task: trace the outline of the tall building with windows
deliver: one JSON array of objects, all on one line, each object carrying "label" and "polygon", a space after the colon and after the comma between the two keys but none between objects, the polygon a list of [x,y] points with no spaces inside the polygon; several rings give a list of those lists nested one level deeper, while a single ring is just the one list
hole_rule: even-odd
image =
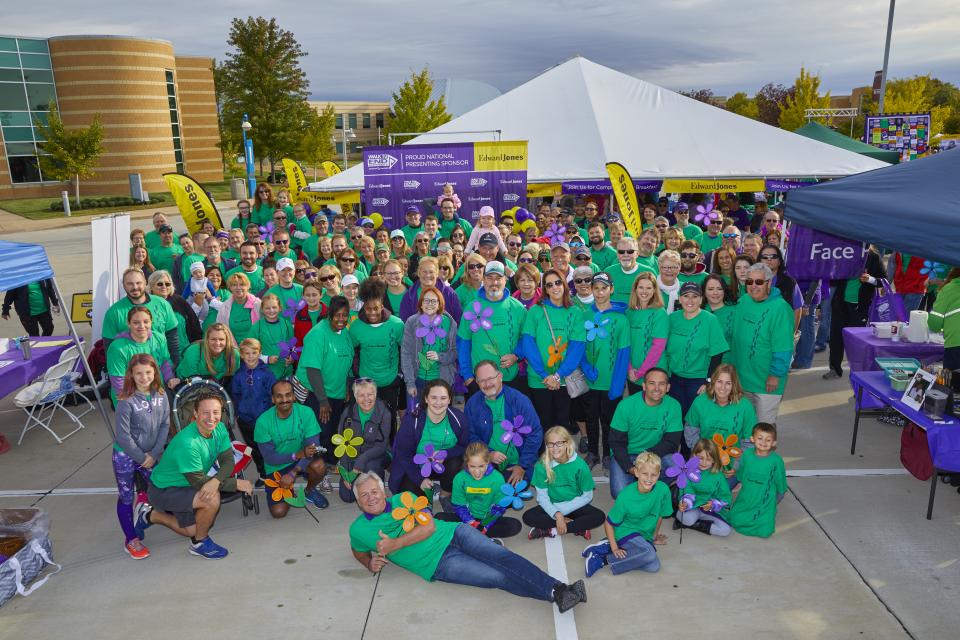
[{"label": "tall building with windows", "polygon": [[338,162],[342,164],[344,156],[343,142],[345,129],[356,137],[346,136],[348,163],[353,164],[362,160],[362,147],[388,143],[383,131],[384,125],[389,113],[390,102],[382,102],[310,101],[309,103],[318,113],[322,113],[328,104],[333,106],[336,116],[334,138]]},{"label": "tall building with windows", "polygon": [[128,173],[140,173],[144,190],[151,192],[167,191],[161,174],[174,171],[188,174],[201,182],[223,180],[211,58],[175,56],[172,44],[167,41],[117,36],[62,36],[46,39],[0,36],[0,199],[57,196],[67,185],[44,176],[38,160],[43,151],[36,121],[46,122],[51,104],[56,106],[67,128],[88,126],[99,112],[104,129],[104,148],[94,177],[80,182],[82,194],[129,194]]}]

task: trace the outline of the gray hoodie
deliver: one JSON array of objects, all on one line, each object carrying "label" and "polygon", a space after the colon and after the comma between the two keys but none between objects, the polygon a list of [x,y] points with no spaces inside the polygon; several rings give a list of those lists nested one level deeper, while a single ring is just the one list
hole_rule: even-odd
[{"label": "gray hoodie", "polygon": [[148,452],[154,461],[158,460],[166,445],[169,428],[170,410],[167,394],[154,394],[148,399],[143,393],[137,392],[133,396],[118,401],[116,409],[116,420],[115,427],[117,444],[123,452],[138,463],[142,464]]},{"label": "gray hoodie", "polygon": [[[407,388],[414,388],[419,366],[418,357],[423,347],[423,339],[416,336],[416,331],[420,326],[419,322],[421,314],[417,313],[406,320],[401,352],[401,369]],[[452,385],[456,376],[457,366],[456,338],[458,327],[456,322],[450,314],[444,312],[444,316],[448,318],[451,327],[446,337],[447,351],[439,353],[439,377]]]}]

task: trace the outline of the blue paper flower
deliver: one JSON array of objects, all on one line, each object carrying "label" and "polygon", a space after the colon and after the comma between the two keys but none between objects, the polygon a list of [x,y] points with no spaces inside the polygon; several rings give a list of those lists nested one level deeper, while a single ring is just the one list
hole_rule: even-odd
[{"label": "blue paper flower", "polygon": [[592,342],[598,338],[605,339],[609,335],[607,330],[605,328],[610,322],[610,318],[604,318],[602,313],[597,312],[592,320],[588,320],[584,322],[584,326],[587,332],[586,340]]},{"label": "blue paper flower", "polygon": [[525,500],[532,498],[532,492],[527,489],[528,483],[524,480],[520,480],[515,487],[507,482],[501,486],[501,491],[505,496],[498,501],[498,506],[505,508],[512,507],[517,510],[521,510]]},{"label": "blue paper flower", "polygon": [[925,275],[936,278],[940,275],[941,264],[937,262],[928,260],[924,260],[923,266],[920,270],[920,275]]}]

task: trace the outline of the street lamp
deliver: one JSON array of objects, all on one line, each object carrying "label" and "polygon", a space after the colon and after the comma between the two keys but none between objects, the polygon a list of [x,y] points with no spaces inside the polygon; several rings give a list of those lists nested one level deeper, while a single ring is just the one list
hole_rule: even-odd
[{"label": "street lamp", "polygon": [[[347,149],[348,139],[355,139],[357,136],[351,128],[345,128],[341,130],[342,141],[341,139],[343,155],[344,169],[345,171],[348,167],[348,147]],[[331,140],[335,145],[337,141],[335,136]]]},{"label": "street lamp", "polygon": [[248,134],[252,129],[252,125],[249,121],[248,115],[244,114],[241,126],[244,150],[247,180],[248,197],[251,198],[255,197],[256,185],[254,166],[254,158],[252,138],[248,138]]}]

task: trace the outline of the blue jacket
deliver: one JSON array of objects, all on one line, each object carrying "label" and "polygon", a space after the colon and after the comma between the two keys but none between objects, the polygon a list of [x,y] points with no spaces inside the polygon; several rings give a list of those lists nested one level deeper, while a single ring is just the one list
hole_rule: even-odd
[{"label": "blue jacket", "polygon": [[[616,400],[622,396],[627,377],[630,358],[630,346],[618,350],[614,365],[614,369],[611,376],[611,383],[608,395],[609,400]],[[580,365],[588,381],[595,381],[599,375],[597,370],[584,353]],[[616,302],[611,302],[611,307],[601,312],[597,308],[595,303],[590,305],[590,309],[595,313],[607,314],[612,313],[624,313],[627,307],[624,303]]]},{"label": "blue jacket", "polygon": [[[519,452],[519,464],[525,471],[525,477],[529,482],[543,439],[543,430],[538,416],[530,400],[520,392],[505,385],[501,392],[504,398],[504,419],[511,420],[518,415],[522,415],[524,424],[532,426],[532,432],[525,437]],[[466,403],[464,410],[470,426],[469,441],[488,444],[493,432],[493,416],[482,392],[475,392]]]},{"label": "blue jacket", "polygon": [[[413,411],[408,411],[404,416],[393,442],[393,458],[389,480],[389,488],[394,493],[399,492],[404,478],[408,478],[414,484],[419,486],[423,479],[419,466],[412,461],[422,437],[427,415],[426,409]],[[470,430],[468,420],[464,413],[452,407],[448,407],[447,415],[452,429],[457,438],[457,444],[447,450],[447,462],[462,456],[469,441]]]},{"label": "blue jacket", "polygon": [[239,419],[250,424],[254,424],[261,414],[272,406],[272,387],[276,380],[275,376],[265,363],[260,362],[256,368],[251,371],[243,362],[232,378],[230,393]]}]

